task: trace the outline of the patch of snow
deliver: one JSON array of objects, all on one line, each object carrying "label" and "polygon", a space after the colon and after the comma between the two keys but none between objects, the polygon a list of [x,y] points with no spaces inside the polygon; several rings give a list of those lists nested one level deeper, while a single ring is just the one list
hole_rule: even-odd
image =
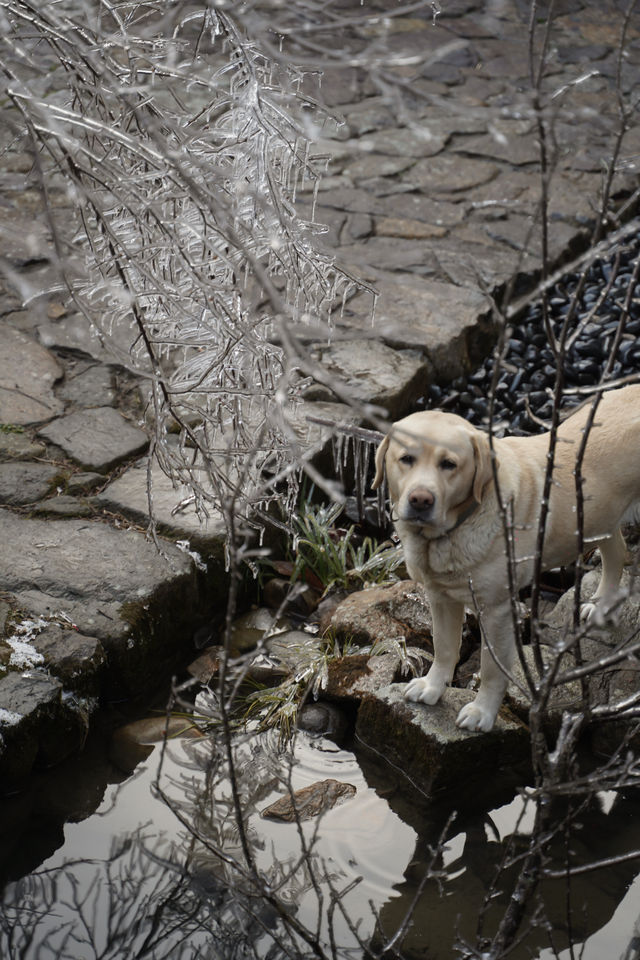
[{"label": "patch of snow", "polygon": [[12,650],[9,662],[9,666],[19,669],[25,670],[44,664],[44,657],[35,648],[32,643],[36,636],[48,625],[48,621],[42,618],[33,620],[29,619],[23,621],[16,626],[14,635],[6,639],[6,642]]},{"label": "patch of snow", "polygon": [[197,551],[190,549],[190,542],[187,540],[176,541],[176,546],[182,551],[192,558],[197,569],[202,571],[206,571],[207,565],[203,560],[201,556]]},{"label": "patch of snow", "polygon": [[0,726],[14,726],[21,722],[23,715],[19,713],[2,708],[0,708]]}]

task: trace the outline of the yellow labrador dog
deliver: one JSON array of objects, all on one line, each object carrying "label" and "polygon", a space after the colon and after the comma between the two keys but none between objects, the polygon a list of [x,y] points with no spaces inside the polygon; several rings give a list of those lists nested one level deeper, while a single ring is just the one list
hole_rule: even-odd
[{"label": "yellow labrador dog", "polygon": [[[488,437],[457,415],[435,411],[414,413],[395,424],[377,451],[374,489],[381,484],[385,468],[397,532],[402,542],[409,576],[425,585],[430,601],[433,623],[434,661],[426,677],[411,680],[404,694],[409,700],[435,704],[451,680],[458,659],[465,605],[472,606],[470,583],[480,608],[484,630],[492,653],[482,644],[481,681],[476,698],[459,712],[457,726],[473,731],[490,731],[503,698],[515,652],[503,523],[498,506]],[[582,466],[584,481],[584,541],[599,548],[602,560],[602,577],[592,603],[586,606],[587,616],[615,601],[626,553],[620,525],[625,515],[640,499],[640,384],[603,394],[588,440]],[[532,437],[507,437],[493,441],[498,481],[503,502],[512,502],[517,582],[519,588],[531,582],[538,524],[549,445],[549,433]],[[559,427],[543,556],[545,570],[576,560],[577,526],[574,466],[591,405],[587,403]]]}]

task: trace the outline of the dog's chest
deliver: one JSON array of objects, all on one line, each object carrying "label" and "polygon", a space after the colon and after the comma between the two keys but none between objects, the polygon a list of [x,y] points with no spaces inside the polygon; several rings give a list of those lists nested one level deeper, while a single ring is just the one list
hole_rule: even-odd
[{"label": "dog's chest", "polygon": [[413,533],[402,538],[406,564],[409,572],[413,579],[430,582],[438,586],[450,585],[460,577],[460,560],[459,552],[448,536],[434,540],[430,540]]}]

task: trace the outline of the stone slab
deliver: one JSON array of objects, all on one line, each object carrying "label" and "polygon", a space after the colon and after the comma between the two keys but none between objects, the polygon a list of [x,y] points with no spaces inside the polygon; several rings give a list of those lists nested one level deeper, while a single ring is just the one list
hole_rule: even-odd
[{"label": "stone slab", "polygon": [[79,749],[87,735],[88,723],[87,715],[62,698],[63,688],[59,680],[48,676],[44,671],[35,671],[29,674],[11,673],[0,679],[0,782],[4,788],[26,777],[35,765],[49,766],[59,762]]},{"label": "stone slab", "polygon": [[404,176],[404,180],[415,188],[423,190],[427,195],[435,194],[453,194],[463,191],[467,191],[491,181],[499,174],[499,165],[485,160],[463,157],[456,154],[443,153],[435,157],[419,160]]},{"label": "stone slab", "polygon": [[[101,640],[107,653],[109,690],[116,695],[127,695],[147,689],[171,669],[179,652],[188,650],[194,622],[201,616],[205,590],[204,575],[195,570],[192,559],[173,544],[161,541],[162,555],[154,543],[137,530],[110,527],[102,522],[77,519],[62,520],[26,518],[0,509],[0,540],[6,547],[0,554],[0,582],[2,590],[14,595],[20,608],[41,616],[66,618],[84,634]],[[221,591],[225,585],[218,570]]]},{"label": "stone slab", "polygon": [[44,658],[44,664],[49,671],[62,682],[66,690],[71,690],[82,696],[96,698],[100,696],[102,676],[106,662],[106,655],[101,643],[97,638],[84,635],[76,630],[66,629],[58,624],[51,624],[33,639],[33,646]]},{"label": "stone slab", "polygon": [[44,456],[46,451],[44,443],[32,440],[29,434],[22,432],[20,427],[15,429],[0,429],[0,461],[11,460],[30,460],[35,458]]},{"label": "stone slab", "polygon": [[92,409],[82,410],[57,419],[39,431],[39,436],[61,448],[65,454],[87,469],[105,472],[124,460],[143,453],[148,445],[148,439],[146,433],[128,421],[112,407],[99,407]]},{"label": "stone slab", "polygon": [[18,425],[24,425],[46,421],[62,413],[64,409],[63,402],[54,396],[53,385],[63,376],[63,371],[57,360],[49,351],[25,334],[5,324],[0,324],[0,355],[2,359],[0,366],[0,423]]},{"label": "stone slab", "polygon": [[404,351],[394,350],[384,344],[372,339],[348,340],[336,341],[330,347],[318,350],[320,361],[329,374],[335,376],[353,399],[357,402],[376,405],[385,409],[391,418],[395,419],[407,411],[423,393],[432,375],[431,367],[426,359],[416,351]]},{"label": "stone slab", "polygon": [[104,364],[91,364],[71,375],[67,374],[64,381],[59,387],[57,392],[58,396],[66,402],[82,408],[102,406],[111,406],[115,402],[116,394],[114,389],[112,368]]},{"label": "stone slab", "polygon": [[77,354],[83,354],[105,363],[114,361],[124,363],[130,360],[129,350],[136,337],[136,331],[133,322],[123,321],[111,329],[109,336],[105,337],[92,327],[84,316],[77,314],[69,314],[56,321],[50,320],[38,325],[37,332],[40,342],[47,348],[72,351]]},{"label": "stone slab", "polygon": [[[492,309],[490,299],[476,288],[444,283],[419,277],[401,277],[383,273],[376,281],[379,297],[376,307],[374,330],[388,345],[397,349],[411,347],[424,351],[441,380],[450,380],[467,372],[487,355],[497,336],[497,327],[491,318]],[[371,324],[368,313],[359,311],[360,300],[356,298],[348,306],[344,313],[345,325],[365,329]]]},{"label": "stone slab", "polygon": [[[195,546],[206,547],[208,551],[222,551],[226,530],[222,516],[212,506],[210,518],[201,519],[190,502],[182,508],[180,504],[191,496],[191,489],[184,485],[174,486],[171,480],[155,463],[152,469],[152,490],[153,516],[160,530],[170,537],[187,539]],[[146,525],[150,522],[150,514],[147,484],[147,472],[148,460],[146,457],[131,466],[118,478],[107,486],[104,491],[96,496],[93,502],[101,509],[121,514]]]},{"label": "stone slab", "polygon": [[479,791],[469,792],[469,785],[475,781],[487,788],[503,789],[497,772],[528,761],[529,737],[525,725],[501,711],[490,733],[470,733],[457,727],[455,720],[460,709],[474,697],[472,691],[448,688],[439,704],[428,707],[423,704],[414,704],[404,699],[404,684],[391,684],[366,697],[360,705],[356,730],[361,745],[387,760],[395,771],[403,770],[408,781],[432,798],[447,795],[455,808],[469,802],[479,802]]},{"label": "stone slab", "polygon": [[32,503],[47,495],[50,490],[55,479],[60,473],[60,468],[55,465],[44,463],[16,461],[0,463],[0,504],[23,505]]}]

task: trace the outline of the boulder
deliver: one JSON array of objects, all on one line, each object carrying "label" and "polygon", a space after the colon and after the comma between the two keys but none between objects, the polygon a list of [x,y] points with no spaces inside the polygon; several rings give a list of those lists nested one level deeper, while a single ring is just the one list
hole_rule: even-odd
[{"label": "boulder", "polygon": [[329,621],[328,628],[340,641],[347,641],[361,645],[372,645],[403,637],[406,643],[431,648],[432,622],[427,596],[423,586],[412,581],[401,581],[393,585],[372,587],[350,594],[338,605]]},{"label": "boulder", "polygon": [[29,774],[35,765],[50,766],[60,762],[80,748],[88,731],[88,714],[76,702],[63,696],[63,687],[59,680],[48,676],[43,672],[36,671],[26,674],[10,673],[0,680],[0,784],[9,787]]},{"label": "boulder", "polygon": [[[395,653],[387,653],[375,656],[357,653],[330,660],[328,664],[328,680],[323,692],[325,696],[339,700],[358,702],[369,694],[374,693],[379,689],[397,681],[411,679],[408,663]],[[420,674],[425,672],[432,659],[431,654],[417,648],[408,648],[407,659]]]},{"label": "boulder", "polygon": [[377,340],[361,339],[339,340],[330,346],[318,349],[318,358],[325,369],[356,402],[381,406],[394,419],[406,413],[423,393],[431,378],[431,367],[418,351],[406,350],[394,350]]},{"label": "boulder", "polygon": [[400,785],[437,799],[446,794],[454,809],[470,803],[479,803],[500,796],[505,788],[505,772],[528,762],[529,738],[526,726],[503,708],[499,714],[493,729],[490,733],[470,733],[457,727],[455,721],[459,710],[475,696],[471,691],[447,688],[440,702],[433,707],[404,700],[403,685],[391,684],[366,697],[359,708],[356,730],[359,746],[381,763],[390,767],[396,780],[401,772]]},{"label": "boulder", "polygon": [[94,637],[87,636],[75,630],[67,629],[57,624],[52,623],[36,636],[32,642],[34,647],[44,658],[44,663],[48,670],[63,683],[65,690],[71,690],[82,696],[95,698],[100,696],[106,661],[105,651],[99,640]]}]

